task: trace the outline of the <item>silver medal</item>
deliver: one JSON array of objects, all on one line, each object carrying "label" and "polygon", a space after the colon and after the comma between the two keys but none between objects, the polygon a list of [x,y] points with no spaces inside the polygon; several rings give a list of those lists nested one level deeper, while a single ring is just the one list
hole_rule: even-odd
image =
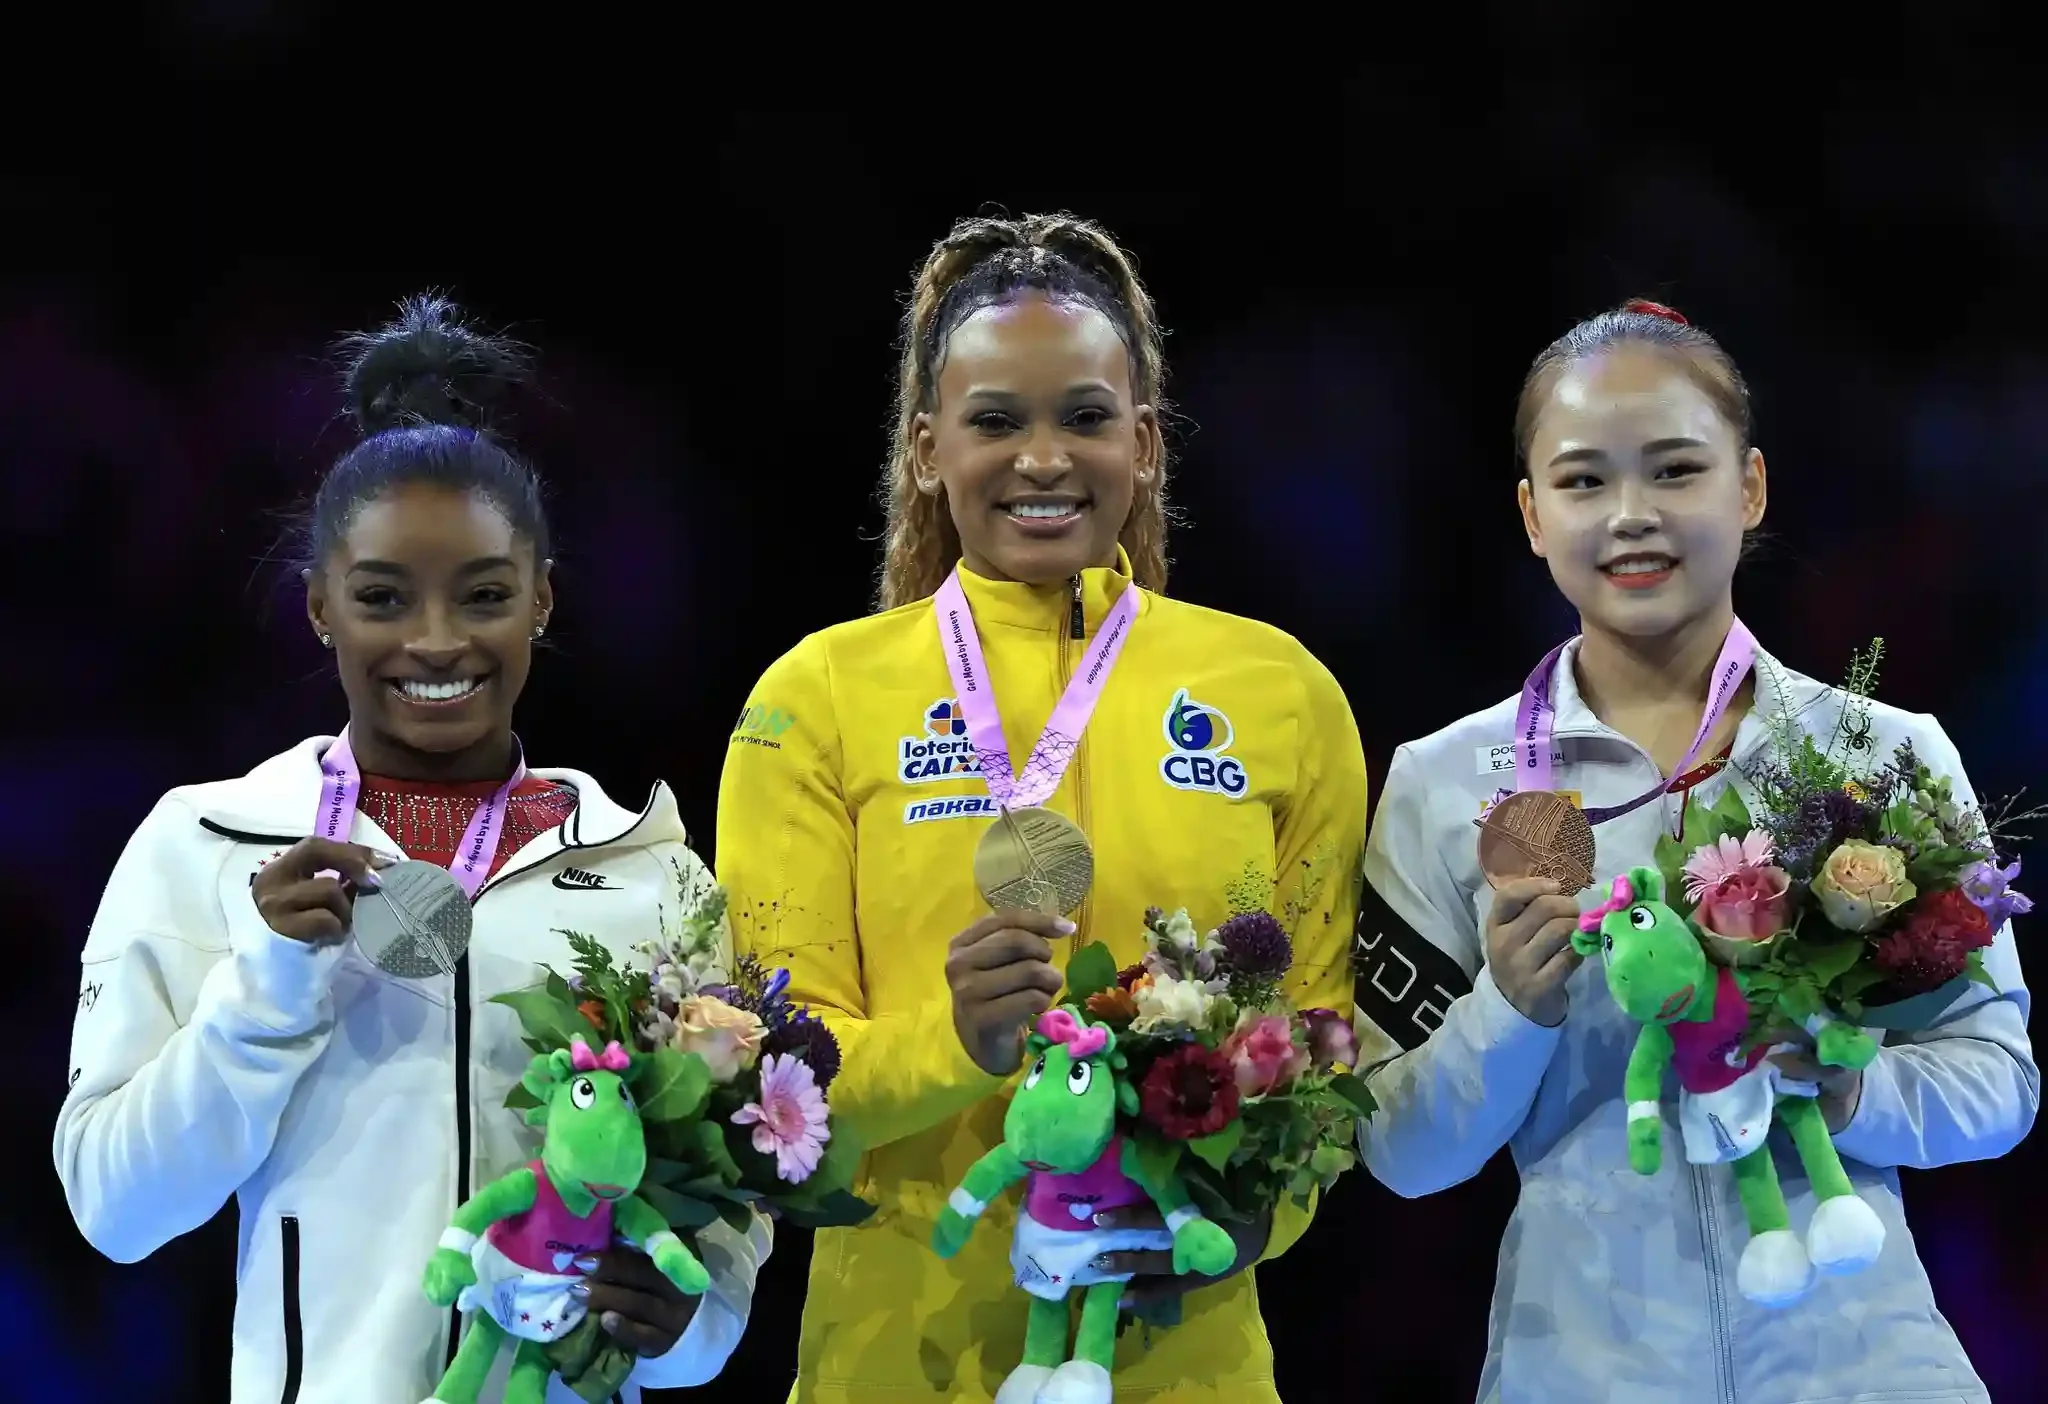
[{"label": "silver medal", "polygon": [[428,862],[406,861],[377,872],[381,887],[375,891],[359,891],[354,899],[352,928],[356,942],[366,958],[384,972],[404,979],[423,979],[454,972],[469,943],[473,924],[470,900],[447,869]]}]

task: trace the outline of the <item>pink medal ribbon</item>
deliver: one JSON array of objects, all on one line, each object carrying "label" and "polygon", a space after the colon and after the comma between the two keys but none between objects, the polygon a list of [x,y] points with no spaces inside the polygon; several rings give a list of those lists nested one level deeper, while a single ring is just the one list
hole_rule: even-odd
[{"label": "pink medal ribbon", "polygon": [[[522,748],[514,737],[514,773],[478,806],[461,838],[450,872],[472,901],[488,879],[511,793],[528,777]],[[320,801],[315,820],[316,837],[347,843],[361,791],[362,778],[345,729],[321,758],[322,782]]]},{"label": "pink medal ribbon", "polygon": [[[1551,697],[1551,679],[1567,645],[1562,643],[1549,652],[1524,683],[1517,714],[1515,752],[1516,790],[1552,790],[1552,750],[1556,713]],[[1672,777],[1686,775],[1697,762],[1700,751],[1725,714],[1742,681],[1753,669],[1757,653],[1755,639],[1739,618],[1733,621],[1712,673],[1708,702],[1691,747]],[[1671,780],[1662,780],[1653,788],[1622,805],[1583,810],[1590,826],[1628,814],[1668,792]]]},{"label": "pink medal ribbon", "polygon": [[1135,583],[1129,585],[1098,631],[1020,772],[1014,770],[972,613],[956,568],[936,593],[934,610],[946,659],[968,733],[992,798],[1005,810],[1040,806],[1052,796],[1075,752],[1138,612],[1140,589]]}]

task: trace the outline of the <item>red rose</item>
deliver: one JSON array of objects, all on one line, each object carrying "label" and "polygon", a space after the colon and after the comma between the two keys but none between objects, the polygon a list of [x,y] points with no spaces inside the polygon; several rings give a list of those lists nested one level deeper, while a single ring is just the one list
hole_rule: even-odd
[{"label": "red rose", "polygon": [[1198,1044],[1187,1044],[1158,1059],[1146,1073],[1141,1086],[1141,1111],[1144,1119],[1171,1139],[1192,1140],[1215,1133],[1235,1119],[1239,1106],[1239,1094],[1231,1061]]},{"label": "red rose", "polygon": [[1968,952],[1990,946],[1994,935],[1985,913],[1958,888],[1920,896],[1906,911],[1902,922],[1876,942],[1872,958],[1896,991],[1908,995],[1934,990],[1964,972]]}]

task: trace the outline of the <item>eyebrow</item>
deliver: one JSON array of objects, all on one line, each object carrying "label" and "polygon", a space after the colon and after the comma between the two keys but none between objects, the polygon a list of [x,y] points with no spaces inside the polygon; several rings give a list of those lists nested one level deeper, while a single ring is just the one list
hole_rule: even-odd
[{"label": "eyebrow", "polygon": [[[1651,455],[1685,449],[1705,448],[1706,443],[1689,437],[1674,437],[1649,441],[1642,446],[1641,453]],[[1607,456],[1598,448],[1588,447],[1564,451],[1551,460],[1548,466],[1553,467],[1570,463],[1600,460]]]},{"label": "eyebrow", "polygon": [[[399,563],[375,559],[366,559],[353,563],[348,574],[362,573],[394,577],[408,576],[411,572]],[[475,575],[501,569],[517,570],[517,563],[507,556],[490,556],[469,561],[459,568],[458,575]]]},{"label": "eyebrow", "polygon": [[[990,387],[972,387],[963,398],[973,400],[1010,402],[1025,398],[1016,392]],[[1075,383],[1062,392],[1064,396],[1070,397],[1088,394],[1114,395],[1115,391],[1109,384],[1100,380],[1090,380]]]}]

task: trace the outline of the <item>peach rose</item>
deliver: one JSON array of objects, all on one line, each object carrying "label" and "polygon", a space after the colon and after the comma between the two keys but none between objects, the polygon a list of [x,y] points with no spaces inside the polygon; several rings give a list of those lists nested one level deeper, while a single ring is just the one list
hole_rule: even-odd
[{"label": "peach rose", "polygon": [[704,1060],[713,1083],[731,1083],[740,1072],[756,1065],[766,1028],[756,1015],[709,996],[692,996],[679,1002],[672,1045],[678,1053],[696,1054]]}]

